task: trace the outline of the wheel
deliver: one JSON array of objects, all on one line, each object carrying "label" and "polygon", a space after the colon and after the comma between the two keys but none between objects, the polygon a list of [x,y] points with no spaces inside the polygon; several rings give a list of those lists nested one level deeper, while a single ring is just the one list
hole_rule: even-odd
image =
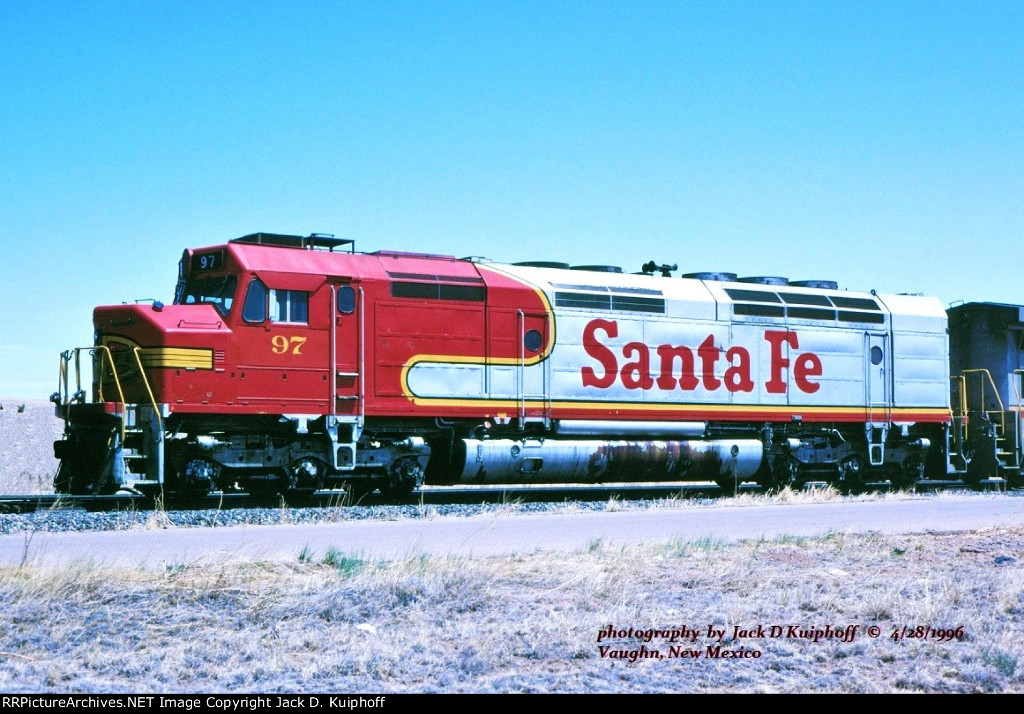
[{"label": "wheel", "polygon": [[803,487],[803,483],[798,481],[799,463],[790,456],[778,456],[774,461],[772,468],[760,474],[757,482],[767,493],[777,493],[788,487],[796,490]]},{"label": "wheel", "polygon": [[912,490],[924,474],[924,465],[921,459],[918,455],[912,455],[906,457],[901,463],[897,471],[893,472],[890,476],[889,480],[893,487],[899,490]]},{"label": "wheel", "polygon": [[194,458],[187,461],[183,469],[169,485],[170,489],[175,496],[184,500],[191,501],[201,500],[212,490],[214,482],[219,475],[220,469],[217,465],[206,459]]},{"label": "wheel", "polygon": [[324,476],[326,472],[326,463],[313,458],[303,458],[294,462],[289,468],[286,489],[286,493],[308,495],[322,488],[324,484]]},{"label": "wheel", "polygon": [[837,485],[840,491],[845,494],[852,495],[863,493],[866,488],[866,483],[864,477],[863,460],[859,455],[853,454],[842,461],[839,465],[839,481]]},{"label": "wheel", "polygon": [[405,499],[417,488],[423,483],[423,471],[415,457],[407,457],[396,460],[391,466],[387,477],[380,486],[381,493],[388,499],[396,502]]}]

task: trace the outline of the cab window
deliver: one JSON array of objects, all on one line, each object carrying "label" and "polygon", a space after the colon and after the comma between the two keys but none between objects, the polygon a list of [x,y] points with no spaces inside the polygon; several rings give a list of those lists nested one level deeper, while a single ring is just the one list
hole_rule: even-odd
[{"label": "cab window", "polygon": [[346,285],[339,288],[337,294],[337,308],[339,313],[347,315],[353,313],[355,309],[355,290],[350,286]]},{"label": "cab window", "polygon": [[283,290],[267,288],[263,282],[257,278],[251,281],[247,289],[242,310],[243,321],[256,324],[262,323],[268,319],[273,323],[294,324],[308,324],[308,303],[309,295],[306,291]]},{"label": "cab window", "polygon": [[308,324],[308,293],[304,291],[282,290],[271,289],[269,293],[270,317],[271,322],[296,324]]},{"label": "cab window", "polygon": [[261,323],[265,321],[267,316],[267,287],[258,279],[254,279],[249,285],[243,305],[242,316],[244,321],[252,323]]},{"label": "cab window", "polygon": [[237,284],[237,278],[233,274],[221,277],[209,278],[189,278],[183,288],[179,297],[179,304],[212,304],[222,316],[226,317],[232,306],[234,292]]}]

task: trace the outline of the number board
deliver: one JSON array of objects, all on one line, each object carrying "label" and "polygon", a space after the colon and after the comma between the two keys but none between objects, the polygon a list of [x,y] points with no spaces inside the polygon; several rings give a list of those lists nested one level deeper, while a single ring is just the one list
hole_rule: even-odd
[{"label": "number board", "polygon": [[223,250],[213,251],[214,252],[196,253],[191,258],[191,270],[193,273],[200,272],[223,270],[225,261]]}]

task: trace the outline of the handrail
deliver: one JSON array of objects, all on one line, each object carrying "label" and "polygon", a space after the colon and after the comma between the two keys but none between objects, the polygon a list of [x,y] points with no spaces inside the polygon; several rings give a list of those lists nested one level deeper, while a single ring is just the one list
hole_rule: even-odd
[{"label": "handrail", "polygon": [[1021,447],[1022,443],[1021,422],[1022,400],[1021,391],[1018,387],[1018,383],[1024,373],[1024,369],[1015,369],[1012,373],[1015,379],[1010,379],[1016,401],[1016,414],[1014,418],[1014,445],[1018,463],[1020,461]]},{"label": "handrail", "polygon": [[[1020,414],[1022,403],[1022,396],[1020,391],[1018,388],[1018,380],[1011,380],[1011,383],[1017,403],[1017,410]],[[1014,375],[1024,375],[1024,369],[1016,369],[1011,373]]]},{"label": "handrail", "polygon": [[[127,404],[112,353],[107,345],[93,345],[95,346],[73,348],[61,353],[60,376],[58,398],[63,405],[69,404],[74,398],[70,393],[68,382],[70,375],[70,363],[73,354],[76,388],[75,395],[81,394],[81,364],[80,355],[82,351],[89,351],[92,357],[100,356],[99,374],[95,375],[97,389],[97,397],[100,402],[106,401],[104,394],[104,362],[109,365],[116,389],[122,417],[121,436],[123,442],[127,427],[127,420],[125,416],[127,409]],[[153,392],[141,360],[141,348],[135,347],[132,352],[144,386],[158,423],[160,434],[163,430],[162,417]]]},{"label": "handrail", "polygon": [[[1005,407],[997,389],[993,378],[988,369],[982,368],[976,368],[974,369],[964,369],[961,373],[964,377],[966,386],[966,376],[970,374],[980,374],[987,378],[989,384],[998,403],[1000,418],[1000,427],[1005,429]],[[979,394],[980,400],[980,408],[985,411],[984,407],[985,401],[985,381],[982,380]]]},{"label": "handrail", "polygon": [[[871,333],[866,331],[863,334],[863,349],[865,357],[863,364],[863,385],[866,416],[866,421],[870,424],[874,422],[874,413],[871,390],[872,385],[871,378],[871,361],[870,357],[871,339]],[[870,427],[866,430],[870,433]]]},{"label": "handrail", "polygon": [[[545,408],[544,428],[550,428],[552,419],[552,402],[551,389],[552,373],[551,362],[548,358],[543,360],[544,372]],[[553,333],[553,326],[549,327],[548,321],[550,317],[545,313],[544,320],[545,339],[541,346],[547,346],[547,337]]]},{"label": "handrail", "polygon": [[134,357],[139,368],[141,377],[147,393],[149,397],[151,406],[153,407],[159,429],[159,433],[163,434],[162,418],[153,393],[141,361],[140,352],[141,348],[135,347],[133,350]]},{"label": "handrail", "polygon": [[525,316],[523,310],[517,310],[518,334],[516,381],[517,390],[518,420],[518,427],[520,431],[524,429],[526,414],[525,360]]},{"label": "handrail", "polygon": [[[61,374],[64,380],[63,389],[64,394],[59,396],[63,405],[68,405],[71,400],[67,383],[68,376],[68,364],[73,353],[75,360],[75,372],[77,389],[76,394],[81,393],[81,374],[80,353],[87,350],[94,357],[99,353],[105,357],[109,364],[116,388],[117,388],[122,415],[121,436],[123,442],[126,429],[126,421],[123,417],[126,410],[126,402],[110,349],[104,345],[93,345],[95,346],[73,348],[61,353]],[[102,356],[97,382],[97,395],[100,401],[105,401],[103,394],[103,379]]]},{"label": "handrail", "polygon": [[359,310],[358,330],[359,334],[358,369],[359,374],[358,381],[358,404],[357,408],[358,418],[358,427],[361,430],[365,423],[365,374],[366,370],[365,361],[365,305],[364,292],[361,285],[358,290]]},{"label": "handrail", "polygon": [[331,311],[329,337],[330,343],[329,356],[330,392],[328,402],[328,427],[334,428],[333,420],[337,411],[337,338],[337,287],[333,283],[330,287]]},{"label": "handrail", "polygon": [[65,353],[62,353],[59,366],[58,389],[56,396],[59,402],[63,401],[62,395],[67,392],[67,363]]},{"label": "handrail", "polygon": [[[68,350],[61,353],[61,360],[60,365],[57,396],[59,400],[65,404],[76,398],[81,394],[84,394],[81,388],[81,379],[80,360],[77,351],[75,351],[75,359],[76,391],[74,396],[70,395],[70,391],[68,383],[69,376],[68,367],[73,350]],[[90,348],[79,348],[82,349],[92,349]]]}]

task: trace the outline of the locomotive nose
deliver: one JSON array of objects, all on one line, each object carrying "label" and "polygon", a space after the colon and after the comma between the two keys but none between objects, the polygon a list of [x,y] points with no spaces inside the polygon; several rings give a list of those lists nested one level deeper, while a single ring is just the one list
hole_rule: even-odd
[{"label": "locomotive nose", "polygon": [[119,386],[123,393],[123,399],[129,403],[174,403],[175,378],[184,372],[212,372],[215,350],[224,348],[222,343],[229,331],[221,318],[210,305],[165,305],[155,301],[150,304],[122,305],[97,308],[94,312],[94,343],[96,350],[94,372],[99,372],[99,384],[94,377],[94,388],[107,385]]}]

